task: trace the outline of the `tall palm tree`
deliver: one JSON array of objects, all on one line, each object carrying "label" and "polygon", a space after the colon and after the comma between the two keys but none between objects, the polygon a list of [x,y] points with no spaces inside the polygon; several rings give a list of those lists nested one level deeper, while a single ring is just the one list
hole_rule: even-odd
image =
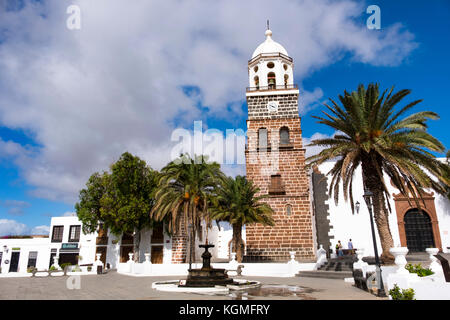
[{"label": "tall palm tree", "polygon": [[232,241],[233,247],[236,251],[237,261],[242,262],[244,251],[244,247],[242,237],[242,227],[247,224],[258,223],[273,226],[274,222],[271,216],[273,212],[272,208],[267,204],[261,201],[268,195],[256,196],[259,190],[252,182],[241,176],[237,176],[235,179],[228,177],[224,179],[217,191],[217,196],[211,209],[211,218],[220,221],[227,221],[233,226],[233,236]]},{"label": "tall palm tree", "polygon": [[192,159],[187,155],[183,155],[178,159],[171,162],[162,169],[160,174],[158,190],[155,194],[155,204],[151,212],[151,216],[157,221],[168,221],[168,231],[177,234],[183,231],[189,230],[189,262],[192,261],[196,235],[202,240],[201,224],[204,219],[208,220],[208,208],[210,200],[217,185],[223,177],[219,163],[208,163],[206,157],[202,156],[196,156]]},{"label": "tall palm tree", "polygon": [[394,107],[406,96],[410,94],[410,90],[403,90],[393,93],[393,87],[380,95],[378,84],[369,84],[367,90],[361,84],[355,92],[344,91],[344,95],[339,95],[341,106],[331,99],[332,106],[325,104],[329,112],[322,111],[326,117],[314,117],[322,123],[338,131],[332,138],[314,140],[309,146],[326,146],[319,154],[307,158],[309,167],[320,164],[328,160],[337,160],[333,168],[327,174],[331,175],[330,196],[334,194],[335,203],[338,202],[340,183],[342,182],[345,202],[350,197],[352,212],[354,208],[352,190],[352,182],[356,168],[361,164],[364,189],[373,192],[373,204],[375,220],[380,238],[383,252],[381,257],[386,261],[392,261],[393,258],[389,251],[393,243],[388,221],[389,195],[383,173],[387,174],[396,188],[407,197],[411,194],[419,208],[423,188],[431,188],[440,193],[445,194],[445,186],[450,183],[445,174],[449,167],[437,160],[430,151],[444,152],[444,145],[427,132],[427,119],[438,119],[439,117],[435,112],[423,111],[404,117],[406,112],[423,100],[416,100],[394,112]]}]

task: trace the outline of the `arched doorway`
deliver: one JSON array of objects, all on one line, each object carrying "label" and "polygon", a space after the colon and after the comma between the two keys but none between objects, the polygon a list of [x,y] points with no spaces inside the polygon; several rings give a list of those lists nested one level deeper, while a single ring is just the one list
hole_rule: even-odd
[{"label": "arched doorway", "polygon": [[423,252],[426,248],[435,247],[432,225],[430,217],[425,211],[416,209],[410,209],[404,216],[404,223],[406,238],[407,246],[410,252]]}]

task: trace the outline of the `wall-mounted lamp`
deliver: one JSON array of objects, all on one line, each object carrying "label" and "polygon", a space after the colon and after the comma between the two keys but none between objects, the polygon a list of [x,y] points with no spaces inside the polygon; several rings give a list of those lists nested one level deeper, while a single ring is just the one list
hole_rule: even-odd
[{"label": "wall-mounted lamp", "polygon": [[5,245],[4,244],[3,248],[6,254],[7,253],[8,253],[9,250],[7,246]]},{"label": "wall-mounted lamp", "polygon": [[359,213],[360,205],[359,201],[357,201],[355,205],[356,211],[358,213]]}]

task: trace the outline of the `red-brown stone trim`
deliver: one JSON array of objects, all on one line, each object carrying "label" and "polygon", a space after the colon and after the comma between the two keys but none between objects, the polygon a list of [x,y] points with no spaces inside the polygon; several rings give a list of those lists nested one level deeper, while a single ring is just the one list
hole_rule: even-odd
[{"label": "red-brown stone trim", "polygon": [[[407,212],[412,209],[418,209],[418,208],[413,198],[408,198],[401,194],[393,194],[395,204],[395,208],[397,216],[397,220],[401,245],[403,247],[407,247],[406,236],[404,221],[404,217]],[[435,245],[442,252],[442,246],[438,222],[434,200],[435,199],[432,192],[430,193],[425,193],[422,201],[420,201],[421,208],[420,209],[426,212],[430,217],[432,225],[433,236]]]}]

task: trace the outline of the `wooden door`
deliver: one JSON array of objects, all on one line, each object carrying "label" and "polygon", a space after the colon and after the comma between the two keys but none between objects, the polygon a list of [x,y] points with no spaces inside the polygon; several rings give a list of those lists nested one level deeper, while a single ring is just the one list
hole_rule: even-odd
[{"label": "wooden door", "polygon": [[18,270],[18,266],[19,262],[20,252],[12,252],[10,265],[9,272],[17,272]]},{"label": "wooden door", "polygon": [[151,249],[151,260],[152,264],[162,264],[163,262],[163,246],[152,246]]},{"label": "wooden door", "polygon": [[133,246],[121,246],[120,262],[122,263],[126,263],[129,259],[129,253],[133,253]]}]

